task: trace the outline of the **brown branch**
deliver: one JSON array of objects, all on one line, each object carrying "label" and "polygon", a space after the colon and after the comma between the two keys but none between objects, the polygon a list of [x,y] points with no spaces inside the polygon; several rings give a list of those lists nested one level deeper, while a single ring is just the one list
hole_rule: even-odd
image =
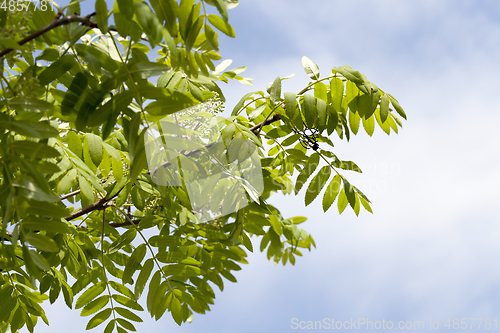
[{"label": "brown branch", "polygon": [[[127,220],[124,222],[112,222],[108,224],[110,226],[116,228],[132,225],[134,225],[138,224],[141,220],[142,219],[134,219],[136,220],[132,220],[132,224],[129,220]],[[86,226],[78,226],[77,229],[88,229],[88,227]]]},{"label": "brown branch", "polygon": [[[41,29],[37,31],[18,42],[20,46],[34,39],[55,28],[62,25],[66,25],[71,23],[78,22],[83,23],[81,24],[92,28],[96,28],[97,24],[89,20],[93,16],[97,14],[95,12],[86,16],[72,15],[68,16],[64,16],[61,18],[62,14],[60,13],[55,17],[53,21]],[[8,48],[0,52],[0,58],[1,58],[13,50],[12,48]]]},{"label": "brown branch", "polygon": [[67,217],[64,218],[68,221],[69,221],[77,218],[88,213],[93,212],[91,211],[102,209],[107,202],[113,198],[108,199],[104,197],[99,200],[95,202],[90,205],[76,211],[71,214]]},{"label": "brown branch", "polygon": [[119,193],[123,190],[125,186],[123,186],[120,190],[111,197],[109,198],[104,197],[90,205],[76,211],[72,213],[72,214],[64,218],[68,221],[75,219],[81,216],[91,212],[95,210],[99,210],[104,209],[109,206],[111,205],[107,203],[119,195]]},{"label": "brown branch", "polygon": [[254,134],[258,134],[256,132],[261,128],[274,122],[280,120],[280,116],[276,113],[270,118],[250,128],[250,132],[251,130]]}]

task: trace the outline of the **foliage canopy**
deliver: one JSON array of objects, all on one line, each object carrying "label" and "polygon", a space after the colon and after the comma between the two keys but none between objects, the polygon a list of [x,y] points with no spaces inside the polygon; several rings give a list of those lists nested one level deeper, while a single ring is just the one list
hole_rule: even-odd
[{"label": "foliage canopy", "polygon": [[[220,61],[218,34],[234,37],[227,10],[239,4],[237,0],[183,0],[115,1],[111,9],[104,0],[95,0],[95,13],[81,13],[78,0],[65,7],[38,6],[21,0],[4,2],[0,11],[0,239],[0,330],[15,332],[25,326],[32,333],[39,317],[48,324],[42,305],[62,297],[69,308],[79,309],[82,316],[89,316],[87,330],[102,324],[104,332],[136,331],[133,322],[141,322],[139,298],[145,292],[147,310],[157,321],[168,311],[178,325],[192,319],[194,313],[206,313],[215,300],[214,287],[224,290],[224,279],[237,282],[232,272],[240,270],[248,251],[260,240],[258,248],[276,263],[294,263],[301,250],[315,246],[312,236],[299,227],[306,217],[284,217],[277,208],[266,201],[272,193],[296,194],[303,188],[306,206],[320,196],[325,212],[336,202],[340,214],[349,205],[357,215],[362,207],[371,212],[370,200],[344,177],[341,170],[362,172],[354,162],[341,160],[333,152],[332,137],[348,140],[361,126],[371,136],[377,123],[386,134],[397,131],[406,115],[396,99],[349,66],[335,67],[324,77],[316,64],[305,56],[301,61],[310,81],[301,92],[281,92],[282,78],[277,78],[264,90],[244,95],[227,118],[220,115],[226,100],[218,84],[235,79],[251,86],[251,80],[240,76],[245,67],[226,70],[231,61]],[[154,144],[188,138],[173,155],[160,153],[171,148]],[[199,181],[200,174],[210,180]],[[151,136],[153,127],[159,135]],[[201,139],[204,130],[208,141]]]}]

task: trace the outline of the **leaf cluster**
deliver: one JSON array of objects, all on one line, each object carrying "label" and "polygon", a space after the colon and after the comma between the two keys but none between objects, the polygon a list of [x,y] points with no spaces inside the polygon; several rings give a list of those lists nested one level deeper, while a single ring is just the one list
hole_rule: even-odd
[{"label": "leaf cluster", "polygon": [[[78,0],[63,8],[37,10],[32,6],[22,14],[0,14],[0,231],[0,332],[15,332],[24,327],[33,332],[39,318],[48,324],[42,305],[62,297],[69,308],[77,309],[88,318],[87,330],[101,325],[105,333],[135,331],[143,310],[157,320],[168,312],[178,325],[210,310],[215,298],[214,288],[224,290],[224,280],[236,282],[235,272],[240,270],[259,239],[259,250],[276,263],[295,264],[295,258],[316,245],[311,235],[299,227],[306,217],[286,217],[266,200],[274,193],[297,194],[303,187],[306,206],[323,193],[323,209],[328,210],[336,200],[340,214],[349,205],[357,215],[361,206],[371,212],[369,199],[340,172],[361,170],[354,162],[341,160],[333,152],[334,140],[348,139],[358,133],[360,122],[371,137],[376,123],[385,133],[397,132],[405,115],[397,100],[348,66],[336,67],[326,76],[321,78],[318,66],[305,56],[301,61],[311,81],[299,92],[282,92],[279,76],[266,90],[245,94],[227,118],[220,115],[225,99],[219,84],[234,80],[251,86],[251,80],[240,75],[247,67],[228,69],[231,60],[220,61],[218,33],[234,37],[227,10],[237,5],[237,0],[155,0],[143,1],[116,0],[110,9],[104,0],[95,0],[95,12],[82,17]],[[175,187],[158,182],[156,170],[150,170],[146,142],[151,129],[169,125],[170,133],[161,134],[185,138],[195,132],[175,134],[175,129],[192,127],[198,117],[211,118],[217,130],[213,142],[190,141],[194,148],[180,152],[178,158],[186,167]],[[232,163],[254,158],[260,163],[258,174],[262,174],[262,187],[251,187],[242,175],[216,179],[214,186],[199,190],[204,205],[215,211],[223,205],[235,205],[231,211],[216,216],[204,215],[193,199],[186,182],[195,175],[211,175],[209,160],[187,158],[215,150],[235,157],[216,166],[222,174]],[[236,208],[236,188],[243,188],[247,201]],[[164,160],[160,168],[168,168],[174,160]],[[146,307],[138,302],[143,293],[146,297]],[[151,61],[153,50],[159,55]]]}]

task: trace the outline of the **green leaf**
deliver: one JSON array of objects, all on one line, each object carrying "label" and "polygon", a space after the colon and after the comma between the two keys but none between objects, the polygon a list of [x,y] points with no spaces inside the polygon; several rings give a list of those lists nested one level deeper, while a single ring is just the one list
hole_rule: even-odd
[{"label": "green leaf", "polygon": [[339,116],[337,112],[334,107],[329,104],[328,104],[326,109],[327,115],[327,132],[329,136],[333,131],[335,131],[337,127],[339,124]]},{"label": "green leaf", "polygon": [[226,35],[233,38],[235,37],[235,32],[231,25],[222,19],[218,16],[214,14],[210,14],[209,16],[208,14],[208,19],[211,24],[220,31],[224,33]]},{"label": "green leaf", "polygon": [[369,136],[372,136],[374,131],[375,125],[375,121],[374,116],[371,116],[371,117],[367,119],[363,118],[362,119],[363,126],[366,132]]},{"label": "green leaf", "polygon": [[163,295],[160,295],[158,292],[161,280],[161,275],[160,271],[156,271],[153,275],[149,285],[149,289],[147,297],[147,308],[150,313],[152,313],[156,312],[156,309],[154,308],[155,298],[159,297],[163,297]]},{"label": "green leaf", "polygon": [[16,308],[18,309],[13,313],[13,316],[10,322],[10,328],[11,332],[17,332],[19,328],[21,328],[25,323],[25,316],[26,316],[24,312],[25,310],[20,306]]},{"label": "green leaf", "polygon": [[389,123],[389,121],[382,122],[381,119],[380,111],[378,109],[375,113],[375,117],[379,125],[386,134],[390,135],[390,132],[391,126]]},{"label": "green leaf", "polygon": [[126,245],[131,244],[131,243],[135,238],[137,234],[137,232],[135,228],[134,229],[130,229],[126,231],[112,243],[108,250],[108,254],[111,254],[119,250]]},{"label": "green leaf", "polygon": [[[119,67],[117,61],[112,59],[108,53],[103,52],[97,48],[90,45],[80,44],[81,43],[74,45],[74,47],[80,57],[82,57],[88,64],[91,68],[93,70],[100,74],[101,72],[101,67],[111,73],[116,71]],[[120,14],[119,12],[114,14]]]},{"label": "green leaf", "polygon": [[324,101],[324,102],[328,102],[327,90],[325,84],[321,82],[319,82],[314,85],[314,96]]},{"label": "green leaf", "polygon": [[[333,69],[336,72],[341,74],[347,79],[350,81],[354,82],[358,87],[363,84],[365,80],[364,80],[363,76],[360,72],[353,70],[350,66],[344,65],[346,66],[337,67]],[[368,94],[368,91],[362,91],[366,94]]]},{"label": "green leaf", "polygon": [[82,310],[80,316],[88,316],[95,313],[100,310],[108,304],[109,300],[109,295],[104,295],[95,299],[87,304]]},{"label": "green leaf", "polygon": [[324,212],[328,210],[335,200],[341,188],[341,176],[337,174],[332,180],[327,187],[324,194],[322,204]]},{"label": "green leaf", "polygon": [[78,177],[81,194],[85,199],[82,205],[89,205],[89,204],[94,202],[96,200],[95,199],[92,188],[91,187],[85,178],[81,175],[78,176]]},{"label": "green leaf", "polygon": [[190,265],[178,264],[174,264],[172,265],[167,265],[161,268],[165,272],[165,274],[175,276],[179,275],[180,276],[197,276],[201,274],[201,268]]},{"label": "green leaf", "polygon": [[350,184],[351,183],[347,182],[344,178],[343,182],[344,184],[344,192],[349,203],[354,210],[356,199],[356,197],[355,192],[353,188]]},{"label": "green leaf", "polygon": [[73,131],[68,131],[67,137],[67,141],[68,147],[77,157],[81,159],[83,155],[82,156],[83,151],[82,147],[82,143],[78,134]]},{"label": "green leaf", "polygon": [[194,23],[189,30],[189,32],[185,42],[186,52],[187,53],[189,53],[197,38],[200,33],[203,26],[204,21],[204,17],[200,15]]},{"label": "green leaf", "polygon": [[102,277],[103,271],[102,267],[98,266],[89,271],[85,274],[83,275],[73,284],[72,288],[73,294],[77,294],[87,286],[87,285],[101,277]]},{"label": "green leaf", "polygon": [[385,94],[381,97],[380,108],[380,117],[381,123],[385,123],[386,120],[388,116],[389,110],[389,96],[386,94]]},{"label": "green leaf", "polygon": [[28,157],[35,158],[50,158],[59,157],[60,153],[55,148],[51,147],[44,143],[39,142],[27,141],[14,141],[11,146],[13,151],[19,154],[22,154]]},{"label": "green leaf", "polygon": [[349,170],[357,172],[362,173],[362,171],[354,162],[350,161],[339,161],[340,163],[339,167],[345,170]]},{"label": "green leaf", "polygon": [[135,284],[135,290],[134,290],[136,298],[139,298],[143,291],[148,279],[149,279],[152,270],[154,265],[153,260],[154,259],[147,259],[144,263],[139,275]]},{"label": "green leaf", "polygon": [[106,290],[106,283],[102,281],[98,282],[89,288],[83,293],[78,298],[75,305],[75,309],[81,308],[82,307],[88,304],[101,294]]},{"label": "green leaf", "polygon": [[150,43],[151,47],[155,47],[161,40],[163,36],[163,26],[159,21],[157,15],[155,15],[147,4],[140,2],[134,2],[136,12],[135,17],[146,34]]},{"label": "green leaf", "polygon": [[330,92],[332,101],[332,105],[335,110],[339,113],[341,112],[341,108],[344,90],[344,85],[343,81],[339,78],[335,77],[330,82]]},{"label": "green leaf", "polygon": [[317,109],[316,110],[317,114],[317,118],[315,124],[318,130],[321,132],[326,128],[327,124],[327,105],[325,101],[321,99],[317,98],[316,99],[316,105]]},{"label": "green leaf", "polygon": [[60,201],[59,197],[52,192],[48,193],[38,187],[32,182],[28,180],[25,180],[20,183],[15,183],[14,186],[20,188],[23,196],[29,199],[40,201],[52,202],[56,202]]},{"label": "green leaf", "polygon": [[134,9],[133,0],[117,0],[117,4],[119,9],[119,12],[124,15],[124,17],[130,20],[133,18],[134,13]]},{"label": "green leaf", "polygon": [[407,118],[406,114],[403,109],[400,105],[398,101],[391,96],[390,97],[390,101],[392,105],[398,114],[406,120]]},{"label": "green leaf", "polygon": [[137,311],[143,311],[143,309],[136,301],[131,299],[128,297],[121,295],[117,294],[113,294],[115,295],[112,295],[113,299],[119,303],[129,308],[133,309]]},{"label": "green leaf", "polygon": [[219,45],[218,38],[218,34],[216,33],[215,32],[212,27],[207,24],[207,25],[204,26],[204,30],[205,36],[206,39],[211,48],[215,50],[215,51],[219,51]]},{"label": "green leaf", "polygon": [[148,78],[152,76],[156,76],[164,74],[164,73],[172,68],[164,64],[157,63],[151,62],[140,61],[133,64],[130,69],[130,74],[137,74],[140,78],[144,79]]},{"label": "green leaf", "polygon": [[107,6],[105,0],[96,0],[95,7],[97,25],[103,34],[106,34],[108,30],[108,11]]},{"label": "green leaf", "polygon": [[165,116],[195,105],[199,103],[199,102],[180,92],[170,89],[166,89],[166,96],[163,98],[153,102],[147,105],[145,109],[150,115],[155,116]]},{"label": "green leaf", "polygon": [[68,89],[64,95],[64,98],[61,103],[61,112],[64,116],[77,111],[73,108],[83,96],[87,87],[87,83],[88,81],[86,76],[81,73],[77,73],[71,84]]},{"label": "green leaf", "polygon": [[58,135],[58,131],[53,127],[45,123],[40,122],[40,123],[29,121],[18,120],[18,121],[6,123],[2,123],[0,120],[0,126],[5,126],[5,127],[14,131],[19,134],[24,135],[28,137],[35,138],[49,138],[54,137]]},{"label": "green leaf", "polygon": [[178,298],[174,296],[172,299],[172,300],[169,307],[170,308],[171,314],[175,322],[180,326],[182,322],[182,309],[181,304]]},{"label": "green leaf", "polygon": [[95,166],[99,166],[102,160],[103,152],[103,146],[102,139],[100,136],[90,133],[86,133],[86,137],[85,137],[87,144],[88,151],[90,155],[91,159]]},{"label": "green leaf", "polygon": [[225,21],[228,21],[227,5],[225,1],[223,0],[213,0],[214,3],[219,12]]},{"label": "green leaf", "polygon": [[199,15],[201,4],[199,4],[200,6],[194,4],[194,0],[181,0],[179,6],[178,14],[179,28],[180,35],[184,41],[186,40],[188,31],[191,26],[193,21],[193,17],[196,19]]},{"label": "green leaf", "polygon": [[4,10],[0,12],[0,28],[3,28],[5,26],[7,19],[7,14],[8,14],[7,10]]},{"label": "green leaf", "polygon": [[13,99],[8,102],[9,107],[18,112],[22,112],[22,111],[38,113],[43,112],[50,112],[54,109],[54,105],[43,100],[29,99],[25,97],[18,97]]},{"label": "green leaf", "polygon": [[22,227],[29,230],[33,230],[38,231],[42,230],[55,233],[61,233],[65,234],[71,232],[67,224],[60,221],[54,220],[49,220],[44,218],[29,216],[23,219],[21,223]]},{"label": "green leaf", "polygon": [[116,325],[116,321],[114,320],[110,320],[107,325],[103,333],[112,333],[112,332],[114,329]]},{"label": "green leaf", "polygon": [[123,317],[124,317],[130,320],[138,322],[142,322],[143,320],[138,316],[129,310],[125,308],[119,307],[114,307],[115,311]]},{"label": "green leaf", "polygon": [[359,198],[361,203],[365,209],[369,212],[373,214],[373,212],[369,204],[368,200],[367,200],[362,196],[360,194]]},{"label": "green leaf", "polygon": [[348,203],[348,201],[344,191],[344,189],[343,187],[339,194],[338,198],[337,203],[339,214],[343,214],[342,213],[345,209]]},{"label": "green leaf", "polygon": [[131,158],[130,179],[131,183],[134,183],[139,175],[147,166],[147,162],[144,141],[144,137],[146,132],[148,129],[146,126],[139,135],[139,139],[136,143],[134,147],[133,154],[132,153]]},{"label": "green leaf", "polygon": [[274,81],[271,87],[270,92],[270,97],[271,105],[274,106],[279,102],[281,95],[281,80],[279,76],[274,80]]},{"label": "green leaf", "polygon": [[166,22],[165,26],[168,30],[170,35],[175,35],[177,32],[176,18],[177,8],[177,3],[173,0],[149,0],[161,23]]},{"label": "green leaf", "polygon": [[117,318],[117,321],[121,326],[130,331],[136,331],[136,329],[133,324],[126,320],[122,318]]},{"label": "green leaf", "polygon": [[140,244],[134,251],[130,257],[130,259],[128,260],[124,270],[122,279],[124,283],[128,283],[132,284],[133,283],[132,279],[132,275],[134,274],[137,269],[140,269],[140,264],[144,258],[144,257],[146,253],[146,244]]},{"label": "green leaf", "polygon": [[110,316],[112,312],[112,308],[108,308],[104,310],[95,315],[88,323],[86,327],[86,330],[89,330],[95,327],[96,327],[106,321]]},{"label": "green leaf", "polygon": [[356,135],[359,129],[360,117],[358,113],[354,113],[351,109],[351,111],[349,111],[349,126],[351,130]]},{"label": "green leaf", "polygon": [[296,109],[297,104],[296,99],[297,95],[295,93],[291,92],[286,92],[284,93],[285,105],[285,111],[287,116],[293,121],[298,115],[297,108]]},{"label": "green leaf", "polygon": [[317,116],[316,102],[316,98],[313,96],[309,94],[305,94],[303,97],[302,110],[304,116],[305,122],[308,128],[313,128],[315,124]]},{"label": "green leaf", "polygon": [[[29,206],[31,210],[41,216],[49,216],[59,218],[65,217],[69,215],[69,212],[65,206],[61,203],[56,204],[33,200],[29,200]],[[59,197],[58,199],[57,201],[59,201]]]},{"label": "green leaf", "polygon": [[319,68],[316,63],[315,63],[307,57],[303,55],[302,60],[302,64],[305,71],[308,76],[313,80],[318,80],[320,77],[320,73]]},{"label": "green leaf", "polygon": [[309,205],[317,196],[319,194],[330,177],[331,174],[331,170],[330,166],[323,166],[320,170],[312,180],[309,185],[307,191],[305,195],[305,206]]},{"label": "green leaf", "polygon": [[109,281],[109,285],[115,290],[120,293],[132,299],[135,299],[135,296],[133,292],[125,286],[117,282],[113,281]]},{"label": "green leaf", "polygon": [[109,120],[110,117],[116,117],[130,105],[134,92],[131,90],[125,90],[115,95],[108,101],[103,105],[97,108],[91,112],[89,118],[87,122],[87,126],[94,127],[102,124]]},{"label": "green leaf", "polygon": [[256,108],[251,112],[250,111],[249,118],[251,120],[253,120],[262,114],[262,113],[266,108],[267,105],[266,104],[262,104]]},{"label": "green leaf", "polygon": [[274,230],[278,236],[281,236],[283,233],[282,227],[282,223],[276,216],[272,215],[271,215],[269,219],[269,222]]},{"label": "green leaf", "polygon": [[295,189],[295,192],[298,193],[309,177],[315,170],[318,166],[319,165],[319,161],[320,155],[316,152],[315,151],[308,159],[303,169],[297,178]]},{"label": "green leaf", "polygon": [[112,159],[116,161],[120,161],[121,163],[121,157],[120,153],[116,148],[109,144],[105,142],[103,143],[103,147]]},{"label": "green leaf", "polygon": [[72,290],[66,282],[60,280],[62,286],[61,290],[63,291],[63,295],[65,302],[68,307],[68,308],[72,309],[73,301],[73,294]]},{"label": "green leaf", "polygon": [[[15,40],[8,38],[0,38],[0,45],[2,45],[2,51],[8,48],[15,49],[13,50],[21,49],[21,47]],[[2,15],[4,13],[4,11],[2,11]],[[6,11],[5,11],[6,14],[8,12]]]},{"label": "green leaf", "polygon": [[111,163],[112,165],[113,175],[118,182],[119,182],[122,180],[123,174],[123,166],[121,162],[121,161],[113,159],[112,159]]},{"label": "green leaf", "polygon": [[70,70],[75,64],[75,59],[73,55],[65,55],[57,60],[44,70],[38,75],[38,79],[41,85],[45,85],[57,79],[64,74]]},{"label": "green leaf", "polygon": [[[38,253],[34,251],[29,250],[27,253],[30,257],[34,264],[39,268],[45,271],[49,271],[51,268],[47,260],[42,256]],[[26,262],[26,257],[25,260]]]}]

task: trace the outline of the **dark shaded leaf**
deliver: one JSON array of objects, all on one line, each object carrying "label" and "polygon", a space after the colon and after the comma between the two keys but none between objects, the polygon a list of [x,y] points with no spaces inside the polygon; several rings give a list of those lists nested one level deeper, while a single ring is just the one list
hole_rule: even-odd
[{"label": "dark shaded leaf", "polygon": [[53,63],[39,74],[38,77],[40,84],[45,85],[57,79],[64,74],[70,70],[75,64],[74,55],[65,55]]}]

